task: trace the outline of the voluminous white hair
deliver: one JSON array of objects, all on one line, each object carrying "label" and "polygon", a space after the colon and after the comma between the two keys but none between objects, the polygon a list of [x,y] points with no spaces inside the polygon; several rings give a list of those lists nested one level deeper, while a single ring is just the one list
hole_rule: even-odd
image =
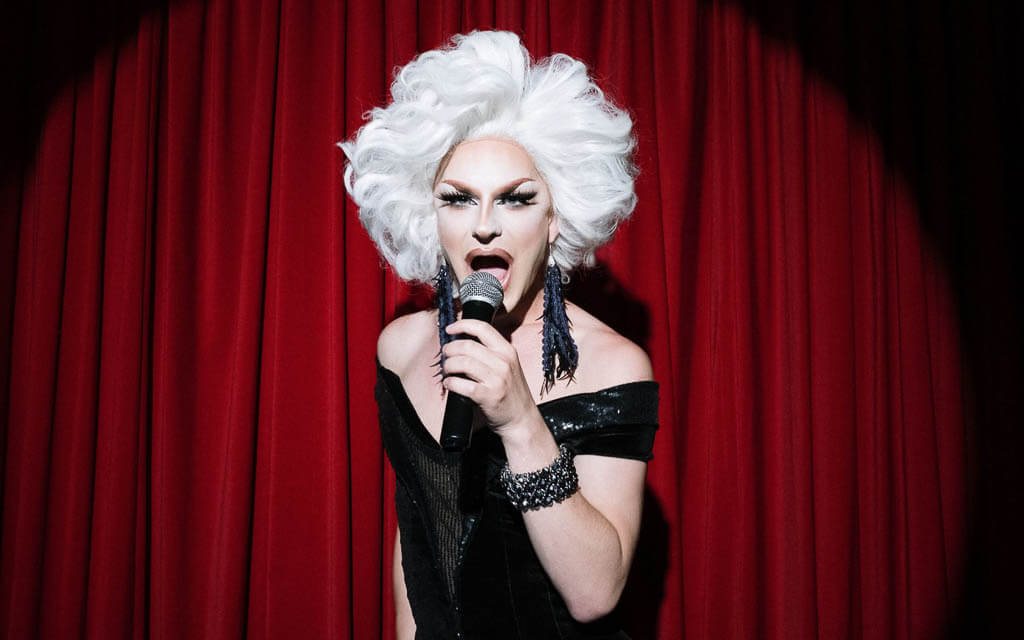
[{"label": "voluminous white hair", "polygon": [[527,151],[550,191],[560,233],[552,247],[552,256],[563,271],[594,263],[594,251],[611,239],[618,225],[630,215],[635,205],[632,122],[628,114],[613,105],[588,75],[585,64],[561,53],[533,64],[528,53],[513,32],[479,31],[453,37],[450,46],[421,54],[397,72],[391,88],[392,103],[367,112],[367,122],[351,140],[339,144],[349,160],[344,173],[344,185],[359,208],[359,218],[385,259],[402,279],[429,282],[436,276],[442,260],[432,191],[440,163],[455,144],[484,137],[502,137],[516,142]]}]

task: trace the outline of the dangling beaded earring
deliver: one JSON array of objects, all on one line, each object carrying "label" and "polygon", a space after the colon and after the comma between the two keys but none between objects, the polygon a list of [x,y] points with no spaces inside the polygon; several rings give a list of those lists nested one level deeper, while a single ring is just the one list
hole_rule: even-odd
[{"label": "dangling beaded earring", "polygon": [[[446,263],[442,258],[441,266],[434,280],[438,313],[439,344],[441,348],[454,338],[445,331],[448,325],[454,322],[456,317],[452,282]],[[444,358],[443,351],[439,355],[439,365],[443,371]]]},{"label": "dangling beaded earring", "polygon": [[543,319],[543,344],[542,361],[544,377],[542,393],[549,392],[558,378],[572,380],[578,364],[578,351],[577,346],[570,332],[570,324],[566,311],[562,288],[563,284],[568,282],[568,277],[563,274],[549,253],[548,264],[545,275]]}]

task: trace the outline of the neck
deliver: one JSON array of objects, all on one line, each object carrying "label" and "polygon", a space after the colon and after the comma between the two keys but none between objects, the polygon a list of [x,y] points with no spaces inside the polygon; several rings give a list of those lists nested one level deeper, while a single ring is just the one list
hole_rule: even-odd
[{"label": "neck", "polygon": [[494,319],[494,327],[507,339],[519,328],[540,322],[543,314],[544,294],[544,279],[539,277],[512,310],[499,310]]}]

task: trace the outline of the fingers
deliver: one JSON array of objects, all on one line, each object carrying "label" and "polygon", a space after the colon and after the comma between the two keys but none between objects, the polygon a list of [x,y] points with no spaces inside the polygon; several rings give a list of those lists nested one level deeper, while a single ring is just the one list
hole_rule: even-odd
[{"label": "fingers", "polygon": [[480,390],[480,383],[467,379],[454,376],[449,376],[442,381],[442,385],[447,391],[457,393],[469,399],[478,405],[480,404],[479,392]]},{"label": "fingers", "polygon": [[[488,363],[477,358],[463,354],[449,354],[446,348],[446,356],[444,364],[444,377],[441,384],[449,391],[453,391],[470,399],[479,405],[485,402],[501,384],[501,379],[491,368]],[[470,343],[481,349],[481,345]]]},{"label": "fingers", "polygon": [[472,320],[462,319],[447,325],[446,330],[449,335],[455,335],[464,334],[476,338],[480,343],[486,347],[503,353],[512,348],[511,345],[494,327],[487,323],[477,320]]},{"label": "fingers", "polygon": [[451,342],[443,347],[444,361],[444,376],[443,385],[448,389],[473,400],[487,413],[489,408],[500,413],[497,407],[507,400],[511,391],[525,385],[519,383],[522,377],[516,352],[511,344],[486,323],[470,320],[451,324],[452,333],[460,333],[477,338],[479,342],[472,340],[459,340]]},{"label": "fingers", "polygon": [[477,343],[469,341],[460,341],[468,344],[459,346],[446,345],[444,352],[444,373],[446,377],[455,375],[465,377],[478,382],[484,381],[494,376],[496,370],[501,365],[497,363],[491,364],[495,358],[483,347]]},{"label": "fingers", "polygon": [[462,340],[449,343],[443,349],[444,357],[444,376],[463,376],[477,382],[484,383],[488,386],[494,386],[494,381],[506,379],[513,372],[511,362],[501,354],[477,342],[469,340]]},{"label": "fingers", "polygon": [[[441,383],[445,388],[472,400],[482,411],[488,424],[493,427],[505,424],[514,417],[523,413],[523,407],[532,403],[532,397],[521,378],[521,373],[513,369],[513,365],[474,341],[463,340],[445,346],[444,378]],[[514,366],[519,367],[517,359]]]}]

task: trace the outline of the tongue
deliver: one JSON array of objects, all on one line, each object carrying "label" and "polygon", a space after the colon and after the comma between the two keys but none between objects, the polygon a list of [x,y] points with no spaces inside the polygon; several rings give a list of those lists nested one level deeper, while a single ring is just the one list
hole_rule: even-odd
[{"label": "tongue", "polygon": [[486,268],[476,270],[479,271],[486,272],[491,274],[502,283],[507,272],[507,269],[495,268]]},{"label": "tongue", "polygon": [[496,277],[498,280],[503,282],[508,270],[508,265],[506,261],[497,257],[479,257],[474,259],[471,265],[474,271],[481,271],[489,273]]}]

